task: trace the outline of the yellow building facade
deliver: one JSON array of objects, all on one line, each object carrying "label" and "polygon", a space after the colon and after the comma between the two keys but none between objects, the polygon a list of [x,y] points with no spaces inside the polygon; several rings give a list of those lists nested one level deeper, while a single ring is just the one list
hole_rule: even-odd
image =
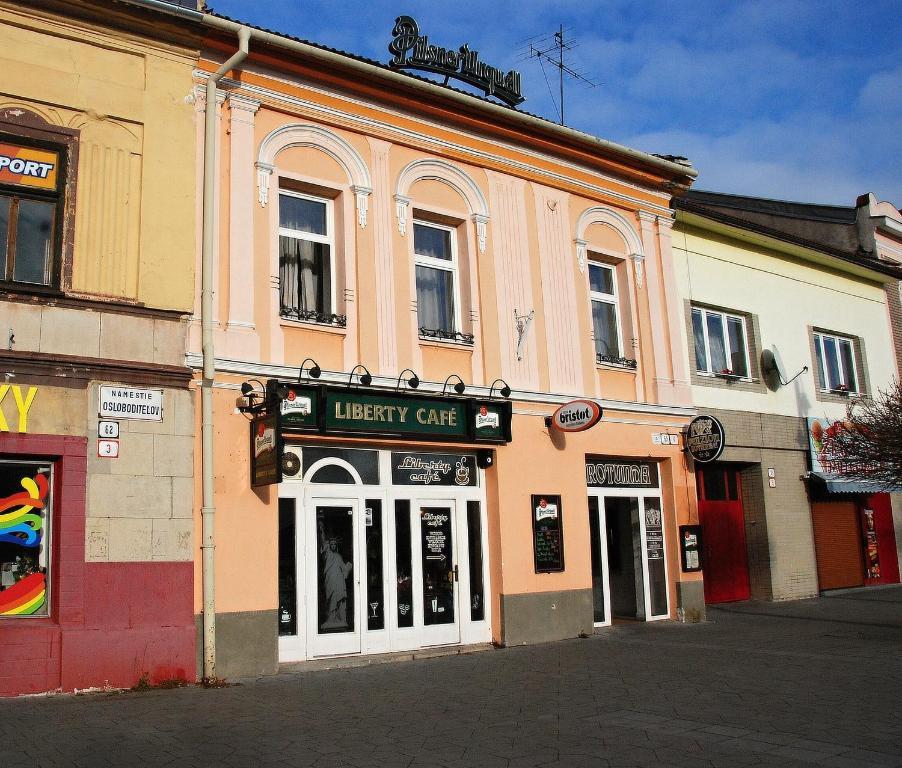
[{"label": "yellow building facade", "polygon": [[5,504],[0,522],[0,694],[131,684],[138,679],[194,678],[194,630],[192,614],[194,400],[185,361],[185,338],[194,295],[195,155],[191,76],[198,42],[166,16],[109,3],[0,3],[0,249],[7,269],[0,279],[0,322],[4,334],[0,432],[0,492]]}]

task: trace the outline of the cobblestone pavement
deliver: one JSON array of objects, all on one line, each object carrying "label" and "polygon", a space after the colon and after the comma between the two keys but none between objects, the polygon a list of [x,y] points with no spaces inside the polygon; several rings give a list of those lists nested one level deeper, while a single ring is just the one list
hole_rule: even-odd
[{"label": "cobblestone pavement", "polygon": [[742,603],[711,610],[709,623],[687,627],[671,623],[621,625],[586,639],[430,659],[280,675],[222,689],[187,688],[178,690],[18,699],[0,702],[0,767],[30,766],[354,766],[546,768],[614,766],[781,766],[853,768],[902,765],[902,587],[834,595],[816,600],[780,604]]}]

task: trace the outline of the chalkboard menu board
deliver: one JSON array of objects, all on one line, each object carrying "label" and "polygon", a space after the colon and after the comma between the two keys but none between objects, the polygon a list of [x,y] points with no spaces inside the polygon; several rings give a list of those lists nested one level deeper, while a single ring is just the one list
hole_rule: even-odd
[{"label": "chalkboard menu board", "polygon": [[533,495],[531,498],[535,569],[535,573],[559,572],[564,570],[564,559],[561,498],[559,495]]}]

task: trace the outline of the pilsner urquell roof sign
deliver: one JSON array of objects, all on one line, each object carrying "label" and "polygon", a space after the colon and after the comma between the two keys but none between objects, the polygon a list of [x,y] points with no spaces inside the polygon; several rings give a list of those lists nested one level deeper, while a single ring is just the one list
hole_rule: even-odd
[{"label": "pilsner urquell roof sign", "polygon": [[420,69],[455,78],[481,89],[489,96],[494,96],[511,106],[516,106],[524,100],[520,92],[520,74],[513,69],[506,73],[479,60],[478,51],[471,51],[468,44],[461,45],[457,50],[444,48],[430,44],[427,36],[421,36],[417,23],[412,17],[404,15],[397,18],[392,32],[393,38],[388,47],[393,56],[389,63],[391,67],[402,69]]}]

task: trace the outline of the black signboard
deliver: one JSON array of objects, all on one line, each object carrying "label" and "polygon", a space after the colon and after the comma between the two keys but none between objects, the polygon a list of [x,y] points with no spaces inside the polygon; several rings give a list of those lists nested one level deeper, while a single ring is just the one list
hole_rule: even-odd
[{"label": "black signboard", "polygon": [[686,449],[695,461],[701,463],[709,463],[717,460],[723,452],[725,441],[725,433],[723,425],[712,415],[700,415],[692,420],[687,427],[685,442]]},{"label": "black signboard", "polygon": [[[313,432],[331,435],[363,435],[397,439],[502,444],[511,441],[511,402],[461,397],[448,397],[362,388],[286,383],[288,395],[278,403],[282,430]],[[271,380],[269,390],[275,391],[277,382]]]},{"label": "black signboard", "polygon": [[702,570],[701,556],[702,544],[702,525],[681,525],[679,529],[681,561],[681,567],[683,572],[697,572]]},{"label": "black signboard", "polygon": [[282,450],[279,420],[277,414],[268,414],[255,417],[250,423],[251,486],[256,487],[281,483],[282,477],[281,454]]},{"label": "black signboard", "polygon": [[393,485],[427,485],[472,487],[477,485],[476,456],[465,454],[422,453],[412,452],[391,452],[392,480]]},{"label": "black signboard", "polygon": [[560,495],[531,495],[535,573],[559,572],[564,570],[564,553],[562,523],[562,508]]},{"label": "black signboard", "polygon": [[658,465],[653,462],[636,461],[608,457],[590,456],[586,458],[586,482],[588,487],[613,488],[657,488],[659,484]]}]

